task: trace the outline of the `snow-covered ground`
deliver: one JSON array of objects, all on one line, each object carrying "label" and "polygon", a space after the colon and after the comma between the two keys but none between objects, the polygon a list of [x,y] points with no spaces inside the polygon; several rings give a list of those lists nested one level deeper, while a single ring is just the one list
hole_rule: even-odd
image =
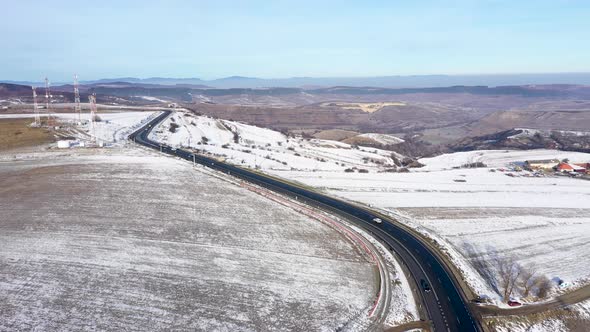
[{"label": "snow-covered ground", "polygon": [[[316,331],[333,331],[364,317],[373,303],[375,292],[374,265],[359,254],[360,249],[326,225],[196,168],[189,163],[138,149],[120,149],[116,148],[45,152],[4,158],[0,169],[0,244],[0,330],[175,330],[222,331],[285,330]],[[408,307],[403,298],[400,307]]]},{"label": "snow-covered ground", "polygon": [[460,152],[445,154],[431,158],[425,158],[418,160],[426,166],[415,170],[418,171],[432,171],[447,170],[467,164],[478,162],[482,162],[489,167],[506,167],[513,163],[520,164],[527,160],[560,159],[568,159],[572,162],[581,162],[588,161],[590,155],[585,153],[566,151],[541,149],[535,150],[491,150]]},{"label": "snow-covered ground", "polygon": [[[342,250],[326,249],[331,255],[335,255],[339,267],[335,273],[330,272],[331,267],[330,258],[322,254],[315,248],[309,252],[304,244],[293,244],[293,234],[289,234],[289,240],[283,240],[278,233],[290,219],[283,216],[278,218],[282,224],[275,227],[264,222],[264,229],[255,230],[257,226],[250,219],[244,209],[236,207],[239,214],[240,226],[247,220],[246,228],[237,230],[233,234],[240,234],[239,239],[232,237],[231,249],[225,248],[224,237],[212,241],[213,245],[210,251],[204,249],[211,244],[195,244],[199,249],[202,245],[205,252],[200,254],[203,262],[213,261],[212,272],[208,272],[203,264],[198,263],[200,274],[198,279],[209,280],[198,287],[202,289],[194,292],[194,298],[200,298],[210,306],[209,295],[221,296],[221,291],[216,294],[208,288],[214,287],[226,289],[225,284],[229,284],[229,292],[236,290],[242,294],[249,294],[248,284],[263,286],[264,290],[255,290],[266,294],[263,301],[273,303],[260,306],[256,301],[248,300],[237,308],[230,303],[223,302],[219,305],[221,309],[205,314],[200,306],[206,306],[197,301],[188,305],[201,322],[196,328],[205,330],[225,328],[233,330],[240,326],[238,330],[245,326],[258,327],[262,326],[266,328],[274,324],[283,327],[292,325],[294,329],[307,328],[322,330],[347,325],[353,332],[368,321],[366,315],[374,300],[373,269],[361,260],[354,261],[350,267],[345,255],[355,255],[357,249],[349,247]],[[135,300],[121,302],[114,298],[93,293],[98,288],[108,290],[109,285],[115,284],[118,290],[115,297],[131,297],[135,298],[143,296],[141,291],[129,285],[125,276],[115,271],[129,263],[135,266],[130,257],[140,260],[141,272],[152,290],[150,297],[156,292],[160,298],[159,287],[170,287],[152,279],[151,275],[159,271],[173,272],[180,279],[189,276],[185,267],[178,268],[178,265],[189,266],[190,259],[185,257],[167,257],[169,266],[164,267],[163,263],[155,261],[157,257],[163,256],[155,239],[148,239],[150,248],[146,254],[141,233],[147,231],[149,236],[154,232],[158,233],[158,239],[171,232],[163,225],[157,230],[151,230],[149,225],[143,225],[135,230],[123,230],[124,234],[117,234],[120,228],[127,229],[126,224],[106,226],[114,240],[109,243],[100,240],[100,247],[110,253],[112,245],[120,253],[109,255],[102,254],[98,263],[91,263],[97,244],[93,238],[92,231],[84,230],[84,236],[63,234],[50,236],[59,243],[67,243],[77,248],[83,248],[80,252],[66,248],[62,244],[52,245],[44,244],[33,252],[26,254],[26,250],[16,250],[21,246],[35,248],[33,242],[38,244],[45,241],[41,234],[32,237],[23,233],[18,236],[12,234],[9,241],[2,241],[8,244],[4,258],[13,259],[15,254],[33,256],[46,261],[62,260],[62,252],[69,252],[68,262],[80,267],[74,267],[66,265],[54,266],[55,275],[38,267],[26,267],[21,269],[22,274],[42,274],[44,279],[53,290],[35,289],[41,286],[36,281],[32,282],[33,292],[39,299],[36,305],[23,305],[27,312],[8,311],[4,315],[4,327],[41,326],[45,328],[67,328],[81,317],[73,315],[68,319],[64,319],[60,308],[48,304],[61,294],[61,280],[71,285],[66,296],[78,298],[83,294],[92,294],[96,301],[105,301],[113,303],[129,316],[133,316],[134,325],[144,325],[144,320],[135,310],[157,311],[174,317],[186,319],[188,314],[175,312],[170,306],[179,306],[181,301],[171,303],[159,299],[152,305],[134,302]],[[57,181],[57,186],[66,186],[68,190],[57,189],[62,194],[57,196],[36,194],[36,199],[43,201],[42,208],[36,215],[43,216],[58,216],[61,225],[71,219],[68,213],[74,213],[72,220],[79,220],[79,213],[93,215],[85,222],[99,222],[98,216],[105,216],[114,211],[113,222],[124,219],[128,221],[139,218],[145,214],[137,212],[138,207],[129,210],[130,216],[121,216],[123,209],[110,205],[129,201],[120,192],[131,193],[140,187],[153,188],[153,183],[146,187],[140,183],[148,179],[150,172],[157,170],[157,175],[153,174],[153,179],[162,184],[159,188],[174,189],[174,202],[162,210],[170,212],[174,204],[181,203],[183,211],[187,210],[192,217],[196,217],[210,226],[216,227],[214,237],[220,237],[215,224],[221,219],[226,234],[228,225],[223,216],[228,214],[227,210],[214,216],[202,211],[212,204],[206,204],[192,196],[190,201],[194,208],[187,207],[181,193],[188,190],[195,190],[195,185],[186,186],[186,181],[195,178],[186,174],[191,171],[187,163],[168,158],[145,156],[127,149],[93,150],[67,150],[39,152],[0,156],[4,172],[23,171],[37,172],[38,168],[59,170],[63,168],[63,172],[67,174],[67,182],[58,172],[52,171],[50,178],[45,178],[43,172],[34,178],[37,184],[46,181]],[[236,132],[240,143],[234,145],[235,149],[253,147],[261,153],[268,153],[273,144],[277,151],[284,143],[285,147],[281,152],[285,155],[295,157],[295,147],[307,146],[300,151],[305,155],[300,164],[309,163],[308,159],[322,157],[340,160],[331,150],[347,150],[347,157],[353,165],[366,165],[362,158],[369,155],[375,159],[375,150],[366,151],[352,148],[348,145],[336,142],[315,140],[311,143],[298,139],[289,139],[280,133],[265,129],[228,121],[218,121],[204,117],[193,117],[199,125],[185,131],[181,129],[169,137],[173,143],[180,145],[183,141],[202,142],[195,147],[216,147],[225,150],[221,145],[233,144]],[[386,322],[391,326],[419,319],[409,284],[401,272],[401,269],[387,250],[383,250],[382,254],[388,258],[387,262],[393,283],[391,303]],[[120,113],[100,113],[101,122],[96,123],[96,134],[102,141],[114,143],[125,140],[127,135],[158,113],[148,112],[122,112]],[[207,201],[215,195],[214,205],[219,206],[225,202],[233,207],[241,199],[248,201],[248,212],[257,199],[247,194],[238,199],[225,190],[224,186],[207,180],[206,188],[217,188],[225,192],[220,197],[201,188],[196,190],[205,195]],[[301,279],[300,274],[314,278],[321,284],[331,284],[327,279],[336,278],[337,284],[352,268],[356,269],[357,281],[350,280],[329,291],[332,295],[318,293],[318,288]],[[78,117],[74,114],[62,114],[57,115],[61,125],[61,133],[69,133],[82,139],[88,138],[84,134],[88,129],[86,124],[81,125],[75,124]],[[91,265],[105,265],[107,269],[112,271],[99,277],[107,282],[97,286],[96,282],[92,281],[90,287],[80,286],[80,274],[96,274],[84,267],[89,261]],[[51,201],[67,195],[68,191],[79,192],[75,195],[87,196],[96,190],[102,191],[100,199],[79,198],[67,204]],[[88,321],[91,327],[101,326],[107,320],[122,328],[127,324],[106,314]],[[86,314],[92,314],[92,304],[82,301],[72,300],[64,304],[64,308],[69,306]],[[252,267],[259,273],[265,274],[267,264],[273,266],[272,275],[263,276],[264,281],[258,280],[256,275],[242,271]],[[157,198],[161,193],[150,188],[149,192],[155,197],[147,200],[146,204],[156,203],[160,207],[167,198]],[[279,293],[288,297],[289,314],[281,312],[282,300],[272,297]],[[278,285],[285,279],[280,275],[283,268],[289,267],[289,283],[294,283],[292,289],[285,285]],[[318,242],[323,248],[326,244],[322,244],[326,240],[331,242],[330,246],[343,246],[338,240],[332,239],[327,234],[320,236],[322,240]],[[83,201],[92,201],[91,207],[95,207],[105,212],[92,213],[87,205],[83,210],[75,206]],[[9,291],[2,299],[0,295],[0,302],[18,302],[23,300]],[[3,284],[10,289],[18,289],[24,281],[20,277]],[[300,310],[307,320],[291,324],[290,318]],[[176,215],[169,223],[175,230],[182,221],[182,213]],[[195,235],[199,243],[204,241],[209,243],[203,228],[199,226],[199,234]],[[313,227],[304,226],[307,241],[315,241],[316,237],[311,234]],[[174,239],[165,239],[165,245],[182,246],[192,241],[182,240],[182,244],[176,245],[176,234]],[[4,202],[13,217],[20,218],[19,209],[15,210],[12,204]],[[296,248],[297,254],[306,257],[301,259],[297,256],[292,259],[282,256],[291,254],[289,248]],[[44,310],[46,319],[43,323],[35,318],[40,310]],[[302,309],[292,308],[307,299],[314,304],[305,305]],[[321,260],[322,269],[308,265],[315,260]],[[132,180],[132,188],[123,188],[121,184]],[[313,294],[302,292],[297,285],[312,290]],[[73,229],[86,229],[88,225],[73,225]],[[33,115],[5,115],[5,117],[32,117]],[[129,241],[136,248],[129,252],[126,245]],[[332,296],[339,301],[345,306],[338,308],[339,304],[329,299]],[[322,308],[323,302],[331,308],[329,314]],[[104,186],[116,185],[118,189],[99,189]],[[236,244],[238,248],[240,255],[231,252]],[[132,240],[126,239],[128,231],[134,234]],[[255,208],[252,213],[256,214],[258,221],[261,214]],[[261,262],[255,265],[250,262],[254,257]],[[314,277],[314,272],[322,272],[322,278]],[[259,313],[255,318],[249,313],[254,311]],[[26,200],[19,200],[20,205],[27,204]],[[329,318],[331,313],[337,313],[337,317]],[[223,270],[224,266],[230,268],[226,274]],[[281,248],[268,249],[274,244]],[[267,207],[262,210],[275,210],[276,208]],[[68,275],[64,280],[57,275]],[[88,191],[81,191],[83,187],[92,189]],[[214,253],[219,246],[220,255]],[[273,259],[280,259],[281,263],[273,262]],[[248,281],[248,277],[253,277],[256,281]],[[238,322],[229,317],[239,317]],[[182,326],[192,326],[189,321]],[[208,283],[214,283],[217,285],[209,287]],[[47,187],[43,185],[48,191],[54,184]],[[207,145],[202,144],[206,136]],[[290,140],[298,144],[289,145]],[[138,168],[142,169],[140,173],[135,173]],[[118,198],[113,201],[109,200],[114,196]],[[388,151],[379,151],[383,154],[388,154]],[[164,191],[166,197],[172,194]],[[183,226],[183,233],[189,228]],[[313,314],[306,310],[316,310]],[[257,236],[261,237],[261,241],[256,240]],[[352,288],[352,292],[347,291],[348,287]],[[347,298],[346,292],[353,297]],[[16,178],[14,175],[4,178]],[[154,322],[157,326],[163,322]],[[328,161],[317,161],[322,164]],[[381,156],[384,161],[388,157]],[[340,172],[345,168],[342,164]],[[265,323],[259,323],[262,318]],[[45,252],[43,248],[50,248]],[[274,318],[275,314],[281,318]],[[167,247],[161,250],[168,251]],[[378,164],[372,166],[376,169]],[[361,280],[363,285],[357,283]],[[279,211],[285,210],[279,207]],[[249,241],[243,242],[243,238]],[[122,291],[126,287],[130,289]],[[271,323],[265,321],[271,319]],[[77,169],[83,165],[82,169]],[[195,216],[195,211],[199,211]]]},{"label": "snow-covered ground", "polygon": [[497,317],[491,316],[486,319],[492,331],[513,332],[565,332],[588,331],[588,326],[590,326],[590,299],[580,303],[546,311],[541,314],[521,316],[515,315],[507,317]]},{"label": "snow-covered ground", "polygon": [[[478,293],[498,298],[487,284],[468,263],[476,257],[491,259],[498,256],[514,255],[522,265],[534,264],[539,272],[551,278],[559,278],[573,285],[587,283],[590,279],[590,181],[560,176],[535,177],[529,172],[501,172],[498,168],[510,169],[516,163],[531,159],[568,158],[573,161],[590,161],[590,154],[549,150],[527,151],[477,151],[451,154],[419,160],[427,166],[408,173],[389,173],[349,174],[330,172],[272,171],[272,173],[323,189],[332,194],[363,203],[385,210],[430,236],[439,240],[467,275],[467,279]],[[470,169],[452,169],[457,166],[475,161],[481,161],[493,167]]]},{"label": "snow-covered ground", "polygon": [[556,130],[545,130],[525,128],[513,128],[516,130],[521,130],[521,133],[510,136],[510,138],[531,137],[537,134],[545,135],[549,135],[553,132],[557,132],[563,135],[572,136],[586,136],[590,134],[590,131],[578,131]]},{"label": "snow-covered ground", "polygon": [[[95,134],[98,139],[105,142],[115,143],[117,142],[126,141],[128,135],[155,116],[159,112],[122,112],[118,113],[100,113],[98,115],[102,121],[95,123]],[[80,129],[86,132],[91,133],[90,125],[86,122]]]},{"label": "snow-covered ground", "polygon": [[[95,123],[95,135],[102,143],[114,143],[126,141],[128,135],[155,116],[159,112],[145,112],[126,111],[120,112],[96,113],[101,121]],[[81,120],[82,124],[77,124],[78,119],[78,115],[74,113],[53,113],[62,129],[60,130],[65,134],[70,135],[82,140],[88,140],[89,136],[92,132],[89,122],[89,113],[81,114]],[[25,113],[21,114],[0,114],[0,118],[34,118],[35,114]]]},{"label": "snow-covered ground", "polygon": [[541,322],[538,322],[531,324],[519,322],[509,323],[505,323],[504,326],[496,326],[495,329],[496,332],[566,332],[570,331],[562,321],[558,319],[552,318],[554,319],[547,319]]},{"label": "snow-covered ground", "polygon": [[[265,170],[281,170],[296,169],[311,172],[318,170],[325,170],[345,174],[344,169],[355,167],[377,171],[394,164],[389,151],[361,147],[356,149],[349,145],[334,141],[313,139],[307,140],[300,138],[288,137],[279,132],[236,122],[216,119],[177,111],[151,132],[150,138],[173,146],[197,149],[223,157],[226,161],[250,167],[256,167]],[[396,325],[418,319],[418,315],[409,283],[403,274],[399,265],[387,250],[382,251],[387,260],[388,269],[393,281],[390,312],[385,322],[389,325]]]},{"label": "snow-covered ground", "polygon": [[135,97],[143,99],[149,101],[159,102],[163,103],[167,103],[168,101],[155,97],[151,96],[133,96]]},{"label": "snow-covered ground", "polygon": [[574,306],[575,310],[582,316],[588,319],[590,319],[590,300],[586,300]]},{"label": "snow-covered ground", "polygon": [[[389,173],[381,172],[393,163],[392,152],[362,147],[358,150],[339,142],[288,137],[274,131],[233,122],[177,113],[162,124],[151,136],[155,139],[176,146],[190,146],[224,157],[230,162],[263,169],[273,174],[301,182],[339,196],[380,208],[437,240],[464,273],[466,279],[477,293],[499,299],[490,284],[479,275],[470,263],[475,259],[516,256],[518,263],[528,266],[535,265],[536,270],[550,278],[561,279],[574,286],[590,281],[590,261],[583,258],[590,257],[590,186],[588,181],[560,176],[538,176],[526,171],[509,171],[526,160],[555,158],[583,162],[590,161],[590,154],[549,150],[511,151],[503,150],[461,152],[419,160],[427,166],[405,173]],[[483,162],[489,167],[465,169],[457,167],[474,162]],[[369,173],[347,172],[342,170],[353,167],[368,169]],[[173,134],[169,129],[173,122],[178,126]]]},{"label": "snow-covered ground", "polygon": [[[176,112],[154,129],[150,137],[155,140],[177,147],[192,147],[225,158],[228,162],[265,170],[297,170],[314,171],[318,170],[343,172],[346,168],[353,168],[377,171],[394,165],[392,155],[400,156],[389,151],[362,147],[357,149],[348,144],[335,141],[312,139],[304,139],[300,137],[288,137],[279,132],[232,121],[214,119],[203,116],[196,116],[189,113]],[[173,133],[171,126],[177,126]]]},{"label": "snow-covered ground", "polygon": [[363,134],[357,135],[357,137],[368,138],[373,140],[377,142],[378,143],[386,145],[391,145],[400,143],[404,142],[404,140],[395,136],[386,134],[372,133],[367,133]]}]

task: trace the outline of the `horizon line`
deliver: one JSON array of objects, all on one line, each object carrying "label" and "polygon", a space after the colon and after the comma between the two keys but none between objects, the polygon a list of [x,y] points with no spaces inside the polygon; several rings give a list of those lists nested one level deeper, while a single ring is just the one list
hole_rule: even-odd
[{"label": "horizon line", "polygon": [[[80,82],[89,81],[128,79],[146,80],[153,79],[200,80],[206,82],[233,78],[238,79],[280,80],[299,79],[360,79],[383,78],[391,78],[396,77],[400,78],[436,76],[445,77],[458,77],[463,76],[467,77],[486,76],[514,76],[537,75],[579,75],[590,74],[590,71],[576,71],[554,72],[510,72],[488,73],[473,73],[451,74],[400,74],[384,75],[334,76],[297,76],[275,77],[265,77],[237,75],[223,76],[215,78],[187,77],[161,76],[143,76],[145,77],[133,76],[107,77],[80,80]],[[43,83],[43,77],[50,77],[47,75],[42,75],[40,81],[21,79],[0,79],[0,81],[26,82]],[[65,81],[60,80],[56,80],[55,83],[65,83]],[[72,74],[73,77],[77,74]]]}]

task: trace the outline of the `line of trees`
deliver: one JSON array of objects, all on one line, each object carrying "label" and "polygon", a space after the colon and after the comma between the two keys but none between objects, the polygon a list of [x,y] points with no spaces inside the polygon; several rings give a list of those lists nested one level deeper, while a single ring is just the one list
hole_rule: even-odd
[{"label": "line of trees", "polygon": [[519,296],[523,298],[529,298],[534,297],[542,299],[547,297],[552,287],[552,283],[545,275],[538,273],[537,267],[533,264],[523,265],[517,262],[515,256],[511,255],[499,255],[496,249],[492,247],[487,247],[486,256],[482,255],[473,245],[465,243],[464,247],[468,257],[475,268],[495,291],[500,294],[505,302],[509,301],[512,296]]}]

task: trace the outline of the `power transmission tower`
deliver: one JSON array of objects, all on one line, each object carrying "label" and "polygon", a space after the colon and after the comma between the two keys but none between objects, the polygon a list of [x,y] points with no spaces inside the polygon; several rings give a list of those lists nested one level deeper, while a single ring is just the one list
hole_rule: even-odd
[{"label": "power transmission tower", "polygon": [[32,86],[33,100],[34,105],[35,119],[34,126],[36,127],[40,127],[41,123],[40,118],[36,91],[34,86]]},{"label": "power transmission tower", "polygon": [[75,75],[74,80],[74,95],[75,101],[74,99],[75,105],[75,111],[77,114],[78,119],[78,123],[81,123],[81,112],[80,99],[78,83],[78,77],[79,76]]},{"label": "power transmission tower", "polygon": [[46,103],[45,108],[48,115],[48,124],[49,126],[53,126],[55,125],[54,120],[50,111],[50,104],[52,95],[50,93],[50,86],[48,78],[46,76],[45,81],[45,97]]}]

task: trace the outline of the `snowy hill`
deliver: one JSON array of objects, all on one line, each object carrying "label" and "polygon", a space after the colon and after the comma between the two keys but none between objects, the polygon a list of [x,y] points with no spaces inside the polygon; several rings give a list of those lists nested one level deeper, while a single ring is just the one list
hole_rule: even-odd
[{"label": "snowy hill", "polygon": [[372,148],[362,147],[355,148],[348,144],[335,141],[315,139],[306,139],[299,137],[288,137],[280,132],[232,121],[214,119],[183,112],[175,112],[152,131],[150,138],[175,147],[189,147],[207,152],[235,164],[264,169],[287,170],[304,170],[343,171],[352,168],[375,172],[396,168],[392,156],[402,159],[401,155],[389,151]]},{"label": "snowy hill", "polygon": [[417,170],[419,171],[434,171],[457,168],[463,165],[477,162],[481,162],[491,167],[506,167],[512,163],[522,163],[527,160],[554,159],[556,158],[560,160],[567,159],[577,162],[589,162],[590,154],[586,153],[545,149],[535,149],[531,150],[481,150],[444,154],[430,158],[423,158],[418,161],[426,166]]}]

